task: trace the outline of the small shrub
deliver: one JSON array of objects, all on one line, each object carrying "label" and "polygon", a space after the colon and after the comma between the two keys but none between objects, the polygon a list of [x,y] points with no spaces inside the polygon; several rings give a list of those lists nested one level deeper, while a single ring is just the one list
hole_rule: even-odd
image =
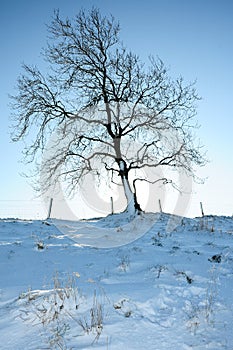
[{"label": "small shrub", "polygon": [[188,284],[189,284],[193,283],[193,279],[186,274],[186,273],[182,271],[178,271],[177,270],[176,275],[181,275],[185,277]]},{"label": "small shrub", "polygon": [[121,271],[125,272],[129,269],[130,265],[130,259],[128,255],[124,255],[120,257],[120,261],[119,268]]},{"label": "small shrub", "polygon": [[157,236],[155,236],[151,237],[152,241],[152,245],[159,246],[159,247],[163,247],[162,243],[161,242],[161,237],[159,231]]},{"label": "small shrub", "polygon": [[94,293],[92,309],[91,307],[90,312],[88,319],[86,316],[79,318],[78,323],[81,327],[84,332],[84,333],[88,334],[92,333],[96,335],[94,341],[98,341],[103,329],[103,308],[102,304],[98,302],[96,295],[96,290]]},{"label": "small shrub", "polygon": [[56,274],[53,280],[53,289],[35,291],[29,290],[28,292],[20,294],[19,301],[21,304],[20,313],[19,317],[24,321],[34,325],[42,325],[45,331],[46,336],[48,336],[49,349],[67,349],[65,336],[70,329],[69,323],[72,322],[78,324],[85,333],[89,334],[91,333],[95,335],[94,342],[98,341],[103,329],[103,306],[98,300],[95,291],[94,294],[92,306],[87,313],[84,313],[80,310],[83,299],[76,286],[74,276],[69,277],[65,282]]},{"label": "small shrub", "polygon": [[36,244],[38,250],[43,250],[45,247],[44,243],[42,241],[38,241]]},{"label": "small shrub", "polygon": [[221,257],[222,259],[221,254],[215,254],[217,255],[214,255],[210,258],[207,260],[214,263],[221,263]]}]

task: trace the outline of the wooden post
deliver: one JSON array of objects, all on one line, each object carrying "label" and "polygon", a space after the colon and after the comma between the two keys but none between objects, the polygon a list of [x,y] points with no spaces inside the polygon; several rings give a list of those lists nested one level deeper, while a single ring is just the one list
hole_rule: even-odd
[{"label": "wooden post", "polygon": [[111,214],[114,214],[113,201],[113,197],[110,197],[111,207]]},{"label": "wooden post", "polygon": [[50,199],[50,200],[48,212],[47,219],[50,219],[51,211],[52,210],[53,198]]},{"label": "wooden post", "polygon": [[201,203],[200,201],[200,205],[202,217],[204,217],[204,213],[202,201]]},{"label": "wooden post", "polygon": [[161,214],[162,212],[161,200],[159,198],[159,208]]}]

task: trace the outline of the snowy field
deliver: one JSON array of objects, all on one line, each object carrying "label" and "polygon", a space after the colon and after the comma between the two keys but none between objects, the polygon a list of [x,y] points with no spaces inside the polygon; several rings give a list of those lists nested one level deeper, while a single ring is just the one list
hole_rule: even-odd
[{"label": "snowy field", "polygon": [[[209,216],[202,218],[180,220],[174,231],[170,232],[168,223],[172,216],[166,214],[145,214],[135,223],[127,224],[121,216],[117,215],[93,222],[92,230],[88,230],[87,222],[54,222],[11,220],[0,220],[0,349],[8,350],[57,349],[149,350],[212,349],[233,349],[233,218]],[[137,236],[137,230],[141,226],[148,230],[143,236]],[[129,243],[123,242],[126,236]]]}]

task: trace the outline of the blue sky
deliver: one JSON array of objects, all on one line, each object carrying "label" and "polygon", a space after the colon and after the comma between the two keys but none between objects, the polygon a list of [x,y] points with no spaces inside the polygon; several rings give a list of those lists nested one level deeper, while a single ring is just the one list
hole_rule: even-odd
[{"label": "blue sky", "polygon": [[205,146],[210,163],[204,168],[200,170],[199,175],[208,178],[203,186],[195,186],[195,193],[188,214],[192,216],[199,214],[198,202],[203,201],[206,213],[233,215],[233,164],[232,160],[233,140],[233,113],[232,109],[233,87],[233,2],[229,0],[167,0],[123,1],[101,0],[97,1],[79,0],[20,1],[2,0],[0,7],[0,40],[1,44],[0,87],[0,112],[1,120],[0,141],[1,145],[0,160],[1,164],[0,181],[1,185],[0,196],[2,200],[15,199],[29,199],[33,197],[33,193],[27,181],[19,173],[31,168],[20,163],[22,144],[11,144],[9,135],[10,113],[8,94],[14,93],[17,76],[22,72],[21,67],[22,62],[43,66],[43,61],[40,55],[41,48],[46,45],[47,36],[45,23],[49,23],[54,9],[60,8],[61,15],[72,17],[82,8],[89,8],[93,5],[99,7],[102,12],[107,14],[111,13],[120,21],[121,29],[121,37],[128,48],[137,53],[145,60],[149,54],[158,55],[170,69],[171,74],[175,76],[182,75],[186,81],[197,80],[197,89],[202,98],[199,104],[197,119],[201,127],[198,131],[198,135]]}]

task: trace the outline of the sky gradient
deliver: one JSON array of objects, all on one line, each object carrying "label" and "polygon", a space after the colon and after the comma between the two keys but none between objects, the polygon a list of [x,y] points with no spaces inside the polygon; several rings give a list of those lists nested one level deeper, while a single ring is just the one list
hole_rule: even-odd
[{"label": "sky gradient", "polygon": [[233,141],[233,114],[232,110],[233,90],[233,2],[229,0],[185,0],[171,0],[123,1],[101,0],[97,1],[79,0],[20,1],[9,1],[2,1],[0,7],[1,72],[0,87],[0,111],[1,121],[0,142],[1,146],[0,159],[1,164],[0,181],[1,185],[0,200],[23,200],[32,199],[34,195],[28,181],[19,174],[30,170],[30,166],[23,165],[20,161],[23,144],[13,144],[10,140],[10,111],[8,94],[14,94],[17,76],[22,72],[21,63],[35,64],[43,68],[43,60],[41,56],[41,49],[46,46],[47,37],[46,24],[50,22],[54,9],[60,9],[61,16],[73,17],[81,8],[88,9],[94,5],[99,8],[103,14],[112,14],[119,20],[121,27],[121,38],[126,46],[145,60],[150,55],[159,56],[170,69],[170,73],[175,76],[183,76],[186,82],[197,80],[197,90],[202,99],[199,103],[197,119],[201,126],[197,133],[206,151],[209,161],[208,165],[198,171],[199,176],[207,178],[204,185],[195,185],[192,201],[186,215],[191,216],[200,215],[199,202],[202,200],[206,214],[233,215],[233,163],[232,159]]}]

